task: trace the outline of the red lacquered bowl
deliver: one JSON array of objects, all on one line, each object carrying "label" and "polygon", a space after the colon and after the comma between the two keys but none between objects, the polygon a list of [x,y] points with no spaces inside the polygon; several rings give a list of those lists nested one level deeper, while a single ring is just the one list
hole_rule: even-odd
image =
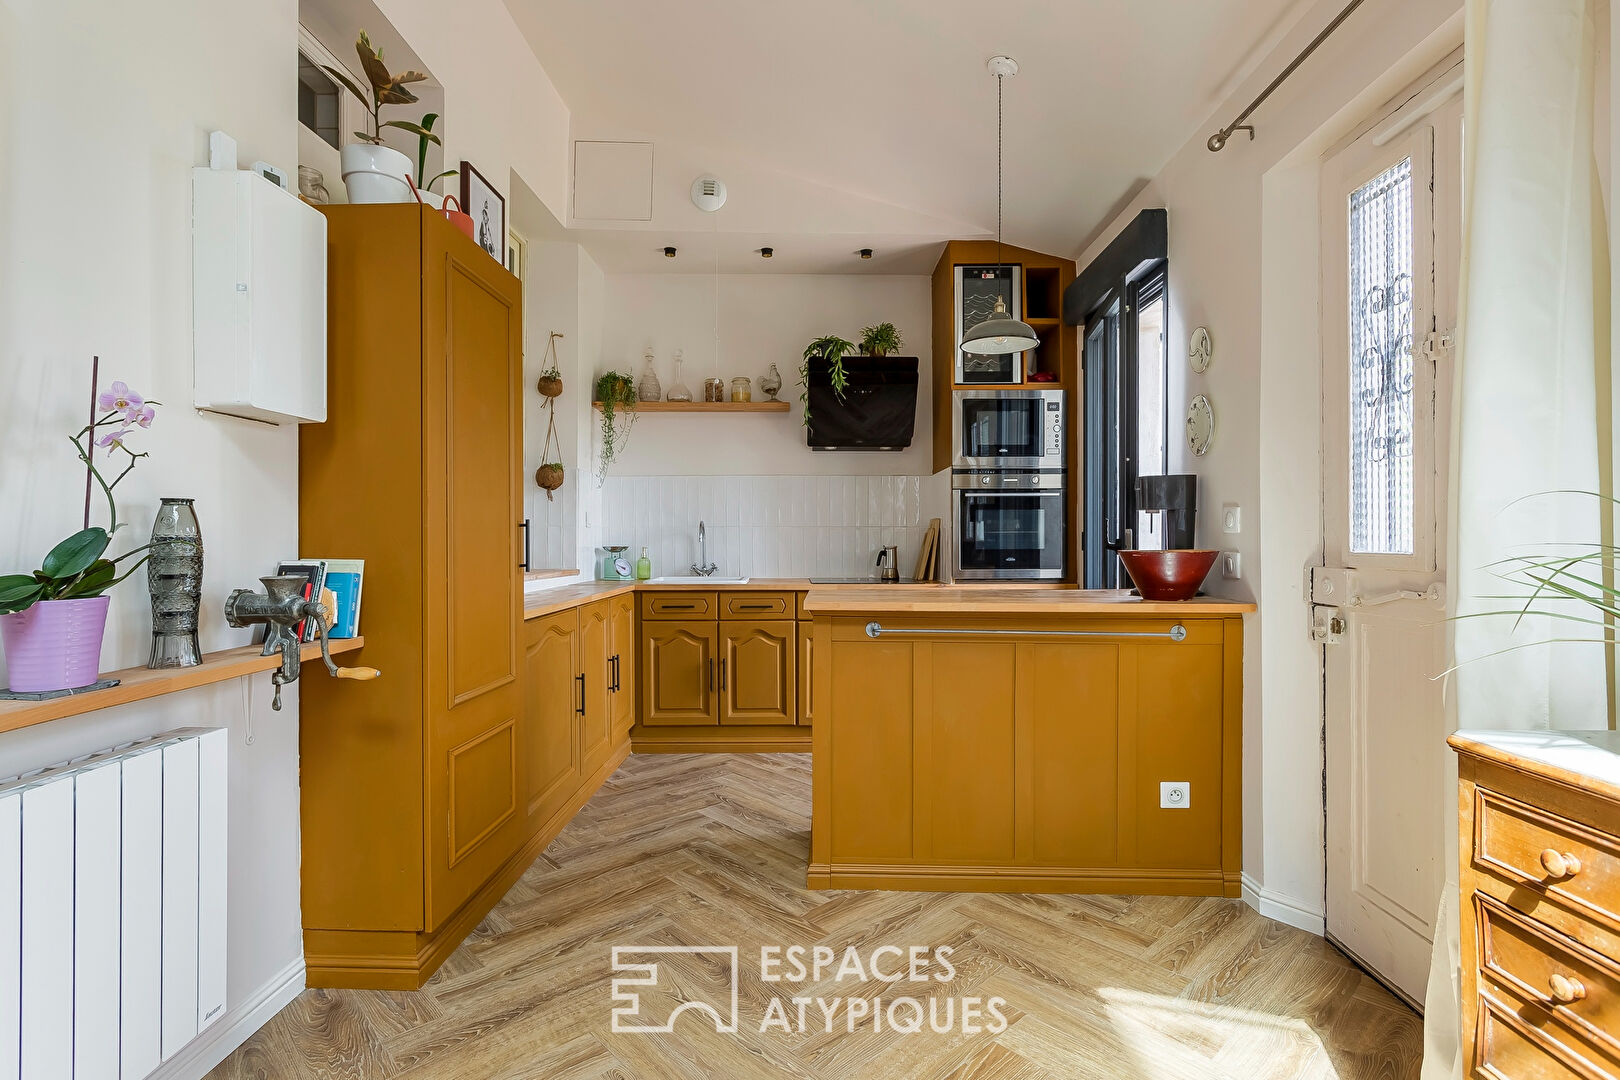
[{"label": "red lacquered bowl", "polygon": [[1127,572],[1144,599],[1156,601],[1185,601],[1194,597],[1219,556],[1218,550],[1120,551],[1119,556]]}]

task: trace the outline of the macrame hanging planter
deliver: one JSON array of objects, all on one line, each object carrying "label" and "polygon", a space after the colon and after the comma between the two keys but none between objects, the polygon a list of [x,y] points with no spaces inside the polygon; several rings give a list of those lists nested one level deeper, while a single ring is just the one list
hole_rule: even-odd
[{"label": "macrame hanging planter", "polygon": [[542,462],[535,475],[535,483],[547,493],[548,502],[554,500],[554,492],[564,484],[564,467],[561,463],[560,441],[555,430],[555,401],[562,394],[563,384],[560,374],[555,341],[564,335],[553,330],[548,339],[545,358],[546,365],[538,381],[538,390],[545,399],[544,405],[548,413],[548,428],[542,451]]}]

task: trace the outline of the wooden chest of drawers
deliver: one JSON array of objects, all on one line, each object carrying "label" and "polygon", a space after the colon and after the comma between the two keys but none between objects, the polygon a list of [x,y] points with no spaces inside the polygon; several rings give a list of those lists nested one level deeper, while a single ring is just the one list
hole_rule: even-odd
[{"label": "wooden chest of drawers", "polygon": [[1620,736],[1612,732],[1463,732],[1449,739],[1459,754],[1459,785],[1462,1002],[1461,1031],[1466,1075],[1471,1077],[1606,1080],[1620,1077],[1620,783]]}]

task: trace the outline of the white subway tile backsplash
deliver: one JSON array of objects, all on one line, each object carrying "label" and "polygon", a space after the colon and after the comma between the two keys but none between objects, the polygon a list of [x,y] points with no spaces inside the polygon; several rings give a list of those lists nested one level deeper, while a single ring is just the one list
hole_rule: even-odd
[{"label": "white subway tile backsplash", "polygon": [[920,512],[923,477],[911,475],[861,476],[798,475],[780,476],[731,476],[610,476],[601,489],[600,542],[628,545],[633,556],[647,546],[655,575],[685,573],[698,556],[696,531],[699,520],[706,522],[708,558],[724,573],[763,577],[864,576],[872,573],[878,547],[899,545],[903,572],[910,572],[926,526]]}]

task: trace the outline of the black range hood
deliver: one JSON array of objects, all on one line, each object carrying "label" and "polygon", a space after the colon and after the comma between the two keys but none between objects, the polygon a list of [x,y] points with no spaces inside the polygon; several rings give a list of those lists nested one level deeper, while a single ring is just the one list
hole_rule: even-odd
[{"label": "black range hood", "polygon": [[914,435],[919,363],[918,357],[884,357],[850,356],[843,359],[847,382],[842,398],[832,390],[829,362],[819,358],[810,361],[807,370],[809,420],[806,443],[814,450],[902,451],[910,445]]}]

